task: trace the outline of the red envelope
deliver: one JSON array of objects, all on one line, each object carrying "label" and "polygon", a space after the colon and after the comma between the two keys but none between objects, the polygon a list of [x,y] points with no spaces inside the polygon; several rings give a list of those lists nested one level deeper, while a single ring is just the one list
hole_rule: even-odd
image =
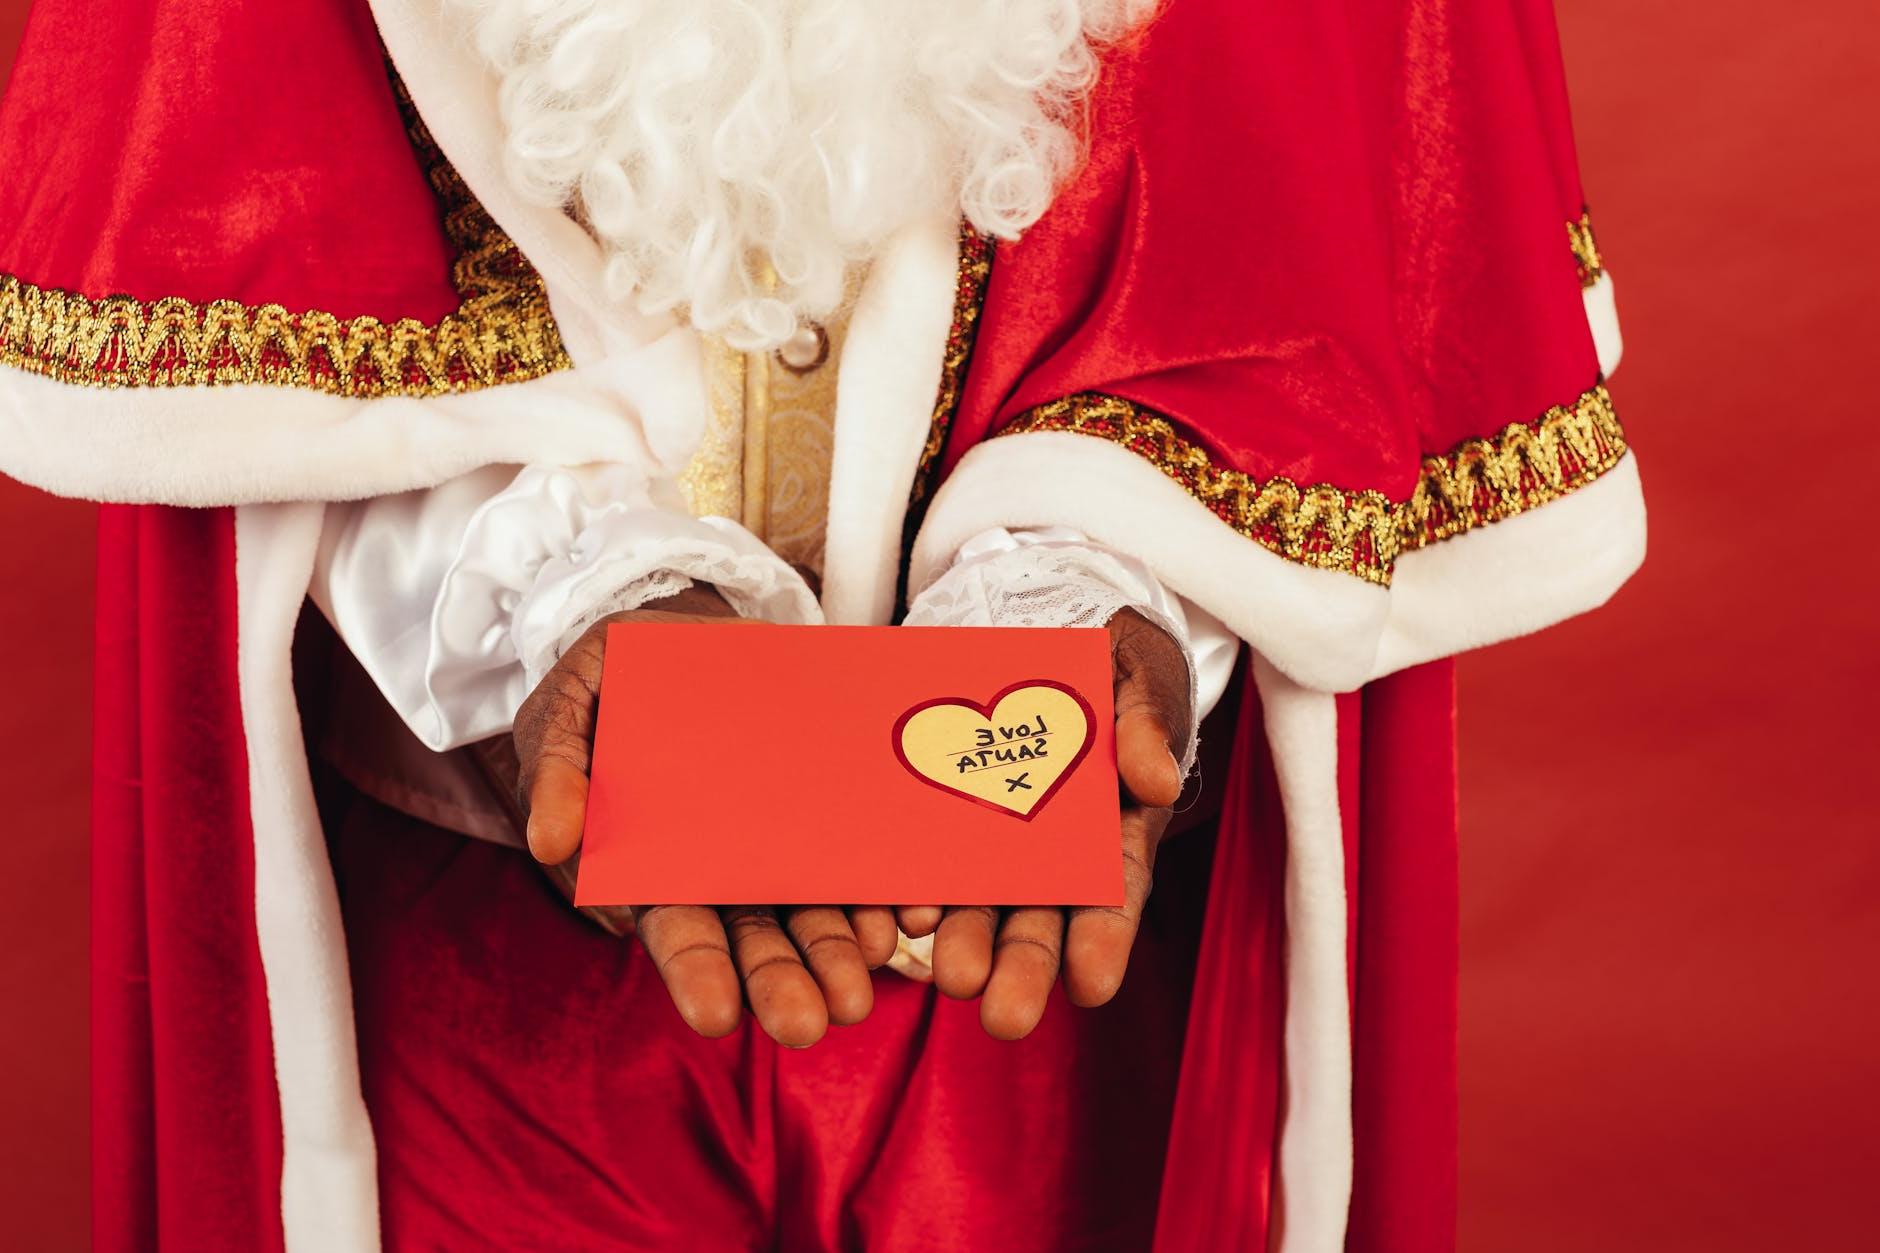
[{"label": "red envelope", "polygon": [[1102,629],[902,628],[616,624],[609,631],[577,904],[1122,904],[1123,890],[1109,641]]}]

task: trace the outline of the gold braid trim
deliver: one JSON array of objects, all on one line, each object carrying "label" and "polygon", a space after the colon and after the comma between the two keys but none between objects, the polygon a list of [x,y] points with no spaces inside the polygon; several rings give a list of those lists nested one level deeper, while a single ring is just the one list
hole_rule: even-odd
[{"label": "gold braid trim", "polygon": [[943,453],[959,403],[978,328],[994,257],[994,241],[962,219],[959,230],[957,281],[953,313],[944,350],[942,373],[926,440],[919,459],[903,521],[903,536],[896,594],[896,621],[905,609],[910,560],[914,540],[925,517]]},{"label": "gold braid trim", "polygon": [[1589,212],[1583,212],[1578,220],[1565,222],[1570,248],[1575,258],[1582,288],[1592,287],[1606,271],[1598,247]]},{"label": "gold braid trim", "polygon": [[1555,406],[1530,423],[1511,424],[1492,439],[1469,439],[1445,455],[1425,457],[1421,477],[1411,499],[1399,506],[1400,551],[1411,551],[1482,526],[1507,519],[1553,501],[1589,483],[1614,467],[1627,451],[1627,440],[1608,391],[1602,383],[1585,392],[1571,405]]},{"label": "gold braid trim", "polygon": [[911,493],[910,506],[920,504],[932,490],[935,472],[959,403],[967,366],[971,356],[993,259],[994,242],[962,219],[959,235],[958,277],[953,315],[945,347],[942,373],[928,435],[920,457]]},{"label": "gold braid trim", "polygon": [[1424,458],[1418,484],[1408,501],[1393,501],[1377,490],[1354,491],[1323,483],[1304,487],[1282,475],[1263,479],[1217,465],[1206,448],[1183,437],[1166,417],[1120,397],[1084,392],[1021,413],[997,433],[1001,436],[1038,431],[1063,431],[1107,439],[1148,460],[1237,532],[1279,556],[1305,565],[1346,573],[1388,587],[1396,559],[1402,554],[1545,504],[1587,483],[1617,464],[1627,444],[1604,385],[1588,390],[1571,405],[1553,407],[1532,422],[1512,424],[1492,439],[1472,439],[1443,455]]},{"label": "gold braid trim", "polygon": [[343,320],[318,310],[292,313],[279,304],[252,306],[228,299],[199,304],[175,296],[146,302],[121,294],[96,300],[0,274],[0,363],[68,383],[100,387],[262,384],[299,387],[356,398],[439,395],[530,379],[569,366],[539,275],[478,203],[442,155],[399,86],[409,134],[439,200],[446,237],[457,253],[451,277],[463,303],[432,325],[409,318],[386,324],[371,316]]}]

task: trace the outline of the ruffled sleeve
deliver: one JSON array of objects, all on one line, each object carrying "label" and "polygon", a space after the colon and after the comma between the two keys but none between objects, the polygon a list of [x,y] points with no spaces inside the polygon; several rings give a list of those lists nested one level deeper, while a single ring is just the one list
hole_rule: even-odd
[{"label": "ruffled sleeve", "polygon": [[330,506],[313,584],[314,599],[402,719],[426,746],[441,751],[506,731],[527,693],[581,632],[606,614],[638,607],[701,581],[711,583],[744,616],[788,623],[819,622],[820,608],[801,576],[735,522],[722,518],[693,518],[667,505],[645,473],[625,464],[584,467],[487,467],[434,489]]}]

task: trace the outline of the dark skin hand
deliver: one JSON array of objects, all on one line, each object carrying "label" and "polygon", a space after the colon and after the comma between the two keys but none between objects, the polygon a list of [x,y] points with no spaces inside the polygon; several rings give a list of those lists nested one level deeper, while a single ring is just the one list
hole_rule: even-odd
[{"label": "dark skin hand", "polygon": [[[1120,985],[1149,888],[1155,852],[1182,786],[1170,729],[1190,726],[1187,662],[1173,640],[1141,616],[1125,610],[1109,626],[1115,660],[1118,764],[1123,795],[1123,848],[1126,900],[1122,907],[1048,908],[818,906],[777,909],[768,907],[636,906],[636,929],[684,1020],[702,1035],[716,1037],[734,1031],[746,999],[765,1032],[785,1046],[808,1047],[830,1026],[859,1023],[873,1007],[871,971],[893,957],[899,927],[912,937],[938,930],[934,955],[936,983],[950,997],[982,997],[981,1021],[996,1038],[1019,1039],[1035,1026],[1060,969],[1073,1004],[1095,1006],[1110,1000]],[[517,713],[514,733],[529,848],[542,863],[559,864],[578,852],[586,804],[591,747],[598,707],[606,627],[615,622],[681,622],[737,625],[743,622],[714,590],[694,588],[640,609],[612,615],[591,627],[542,681]]]},{"label": "dark skin hand", "polygon": [[[872,970],[892,957],[898,940],[892,910],[885,906],[769,908],[652,905],[633,909],[636,930],[684,1020],[703,1036],[718,1037],[735,1030],[746,998],[761,1027],[782,1045],[804,1048],[820,1039],[830,1025],[859,1023],[873,1008]],[[579,849],[587,796],[591,746],[598,708],[606,628],[616,622],[679,622],[736,626],[744,623],[714,590],[694,588],[636,610],[608,616],[589,629],[536,688],[517,714],[514,736],[521,767],[520,786],[530,852],[545,864],[561,864]]]},{"label": "dark skin hand", "polygon": [[1071,1003],[1084,1008],[1106,1004],[1119,990],[1150,889],[1155,858],[1183,784],[1177,760],[1192,720],[1188,665],[1179,645],[1165,632],[1134,611],[1124,610],[1109,622],[1115,677],[1116,744],[1122,801],[1122,852],[1126,900],[1122,906],[997,908],[981,906],[904,907],[896,911],[900,928],[912,937],[935,933],[933,956],[935,983],[943,994],[960,999],[981,998],[981,1024],[994,1038],[1023,1039],[1040,1021],[1053,985],[1061,976]]}]

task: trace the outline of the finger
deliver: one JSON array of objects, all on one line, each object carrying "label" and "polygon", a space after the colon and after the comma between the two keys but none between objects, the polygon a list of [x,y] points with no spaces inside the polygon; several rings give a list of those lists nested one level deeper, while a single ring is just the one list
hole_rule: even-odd
[{"label": "finger", "polygon": [[1061,908],[1018,908],[1007,912],[996,939],[992,971],[981,1003],[981,1021],[987,1033],[1000,1040],[1018,1040],[1029,1034],[1040,1021],[1059,972],[1065,929],[1065,913]]},{"label": "finger", "polygon": [[1070,1002],[1081,1007],[1095,1007],[1111,1000],[1122,984],[1131,950],[1152,885],[1152,871],[1156,848],[1169,817],[1167,809],[1125,811],[1123,818],[1123,848],[1125,900],[1122,906],[1079,907],[1071,910],[1064,959],[1064,980]]},{"label": "finger", "polygon": [[899,930],[910,938],[918,938],[934,933],[945,914],[939,906],[902,906],[895,910]]},{"label": "finger", "polygon": [[1182,781],[1177,761],[1187,747],[1188,730],[1192,725],[1192,695],[1188,661],[1179,644],[1165,631],[1135,611],[1123,609],[1109,623],[1116,679],[1115,692],[1119,774],[1136,803],[1153,807],[1172,805],[1179,796]]},{"label": "finger", "polygon": [[527,844],[532,855],[543,864],[559,865],[578,851],[582,839],[589,782],[586,770],[561,756],[542,759],[537,765],[527,795]]},{"label": "finger", "polygon": [[1152,808],[1172,806],[1179,798],[1182,786],[1180,767],[1170,746],[1172,737],[1161,717],[1144,706],[1137,706],[1122,714],[1117,720],[1117,755],[1119,776],[1128,794],[1137,804]]},{"label": "finger", "polygon": [[633,910],[636,931],[684,1021],[700,1035],[715,1038],[729,1034],[736,1027],[742,1012],[742,996],[727,937],[717,911],[702,906],[652,906]]},{"label": "finger", "polygon": [[519,766],[518,789],[524,811],[528,816],[528,841],[531,852],[545,863],[559,864],[579,848],[587,795],[587,781],[598,700],[604,640],[597,626],[576,642],[522,704],[514,721],[513,735]]},{"label": "finger", "polygon": [[898,936],[894,910],[886,906],[855,906],[847,909],[847,917],[866,964],[871,970],[884,965],[894,956],[898,943]]},{"label": "finger", "polygon": [[981,995],[991,972],[994,937],[1000,911],[989,906],[948,907],[935,932],[933,955],[934,982],[943,994],[956,999],[969,999]]},{"label": "finger", "polygon": [[852,1025],[866,1018],[873,1005],[873,985],[868,965],[845,912],[839,907],[803,907],[788,911],[784,917],[785,929],[819,988],[829,1021],[838,1025]]},{"label": "finger", "polygon": [[809,1047],[822,1037],[828,1026],[828,1009],[822,993],[794,943],[785,932],[774,911],[767,907],[734,907],[721,912],[731,945],[733,961],[744,982],[745,994],[761,1027],[778,1043],[793,1048]]}]

